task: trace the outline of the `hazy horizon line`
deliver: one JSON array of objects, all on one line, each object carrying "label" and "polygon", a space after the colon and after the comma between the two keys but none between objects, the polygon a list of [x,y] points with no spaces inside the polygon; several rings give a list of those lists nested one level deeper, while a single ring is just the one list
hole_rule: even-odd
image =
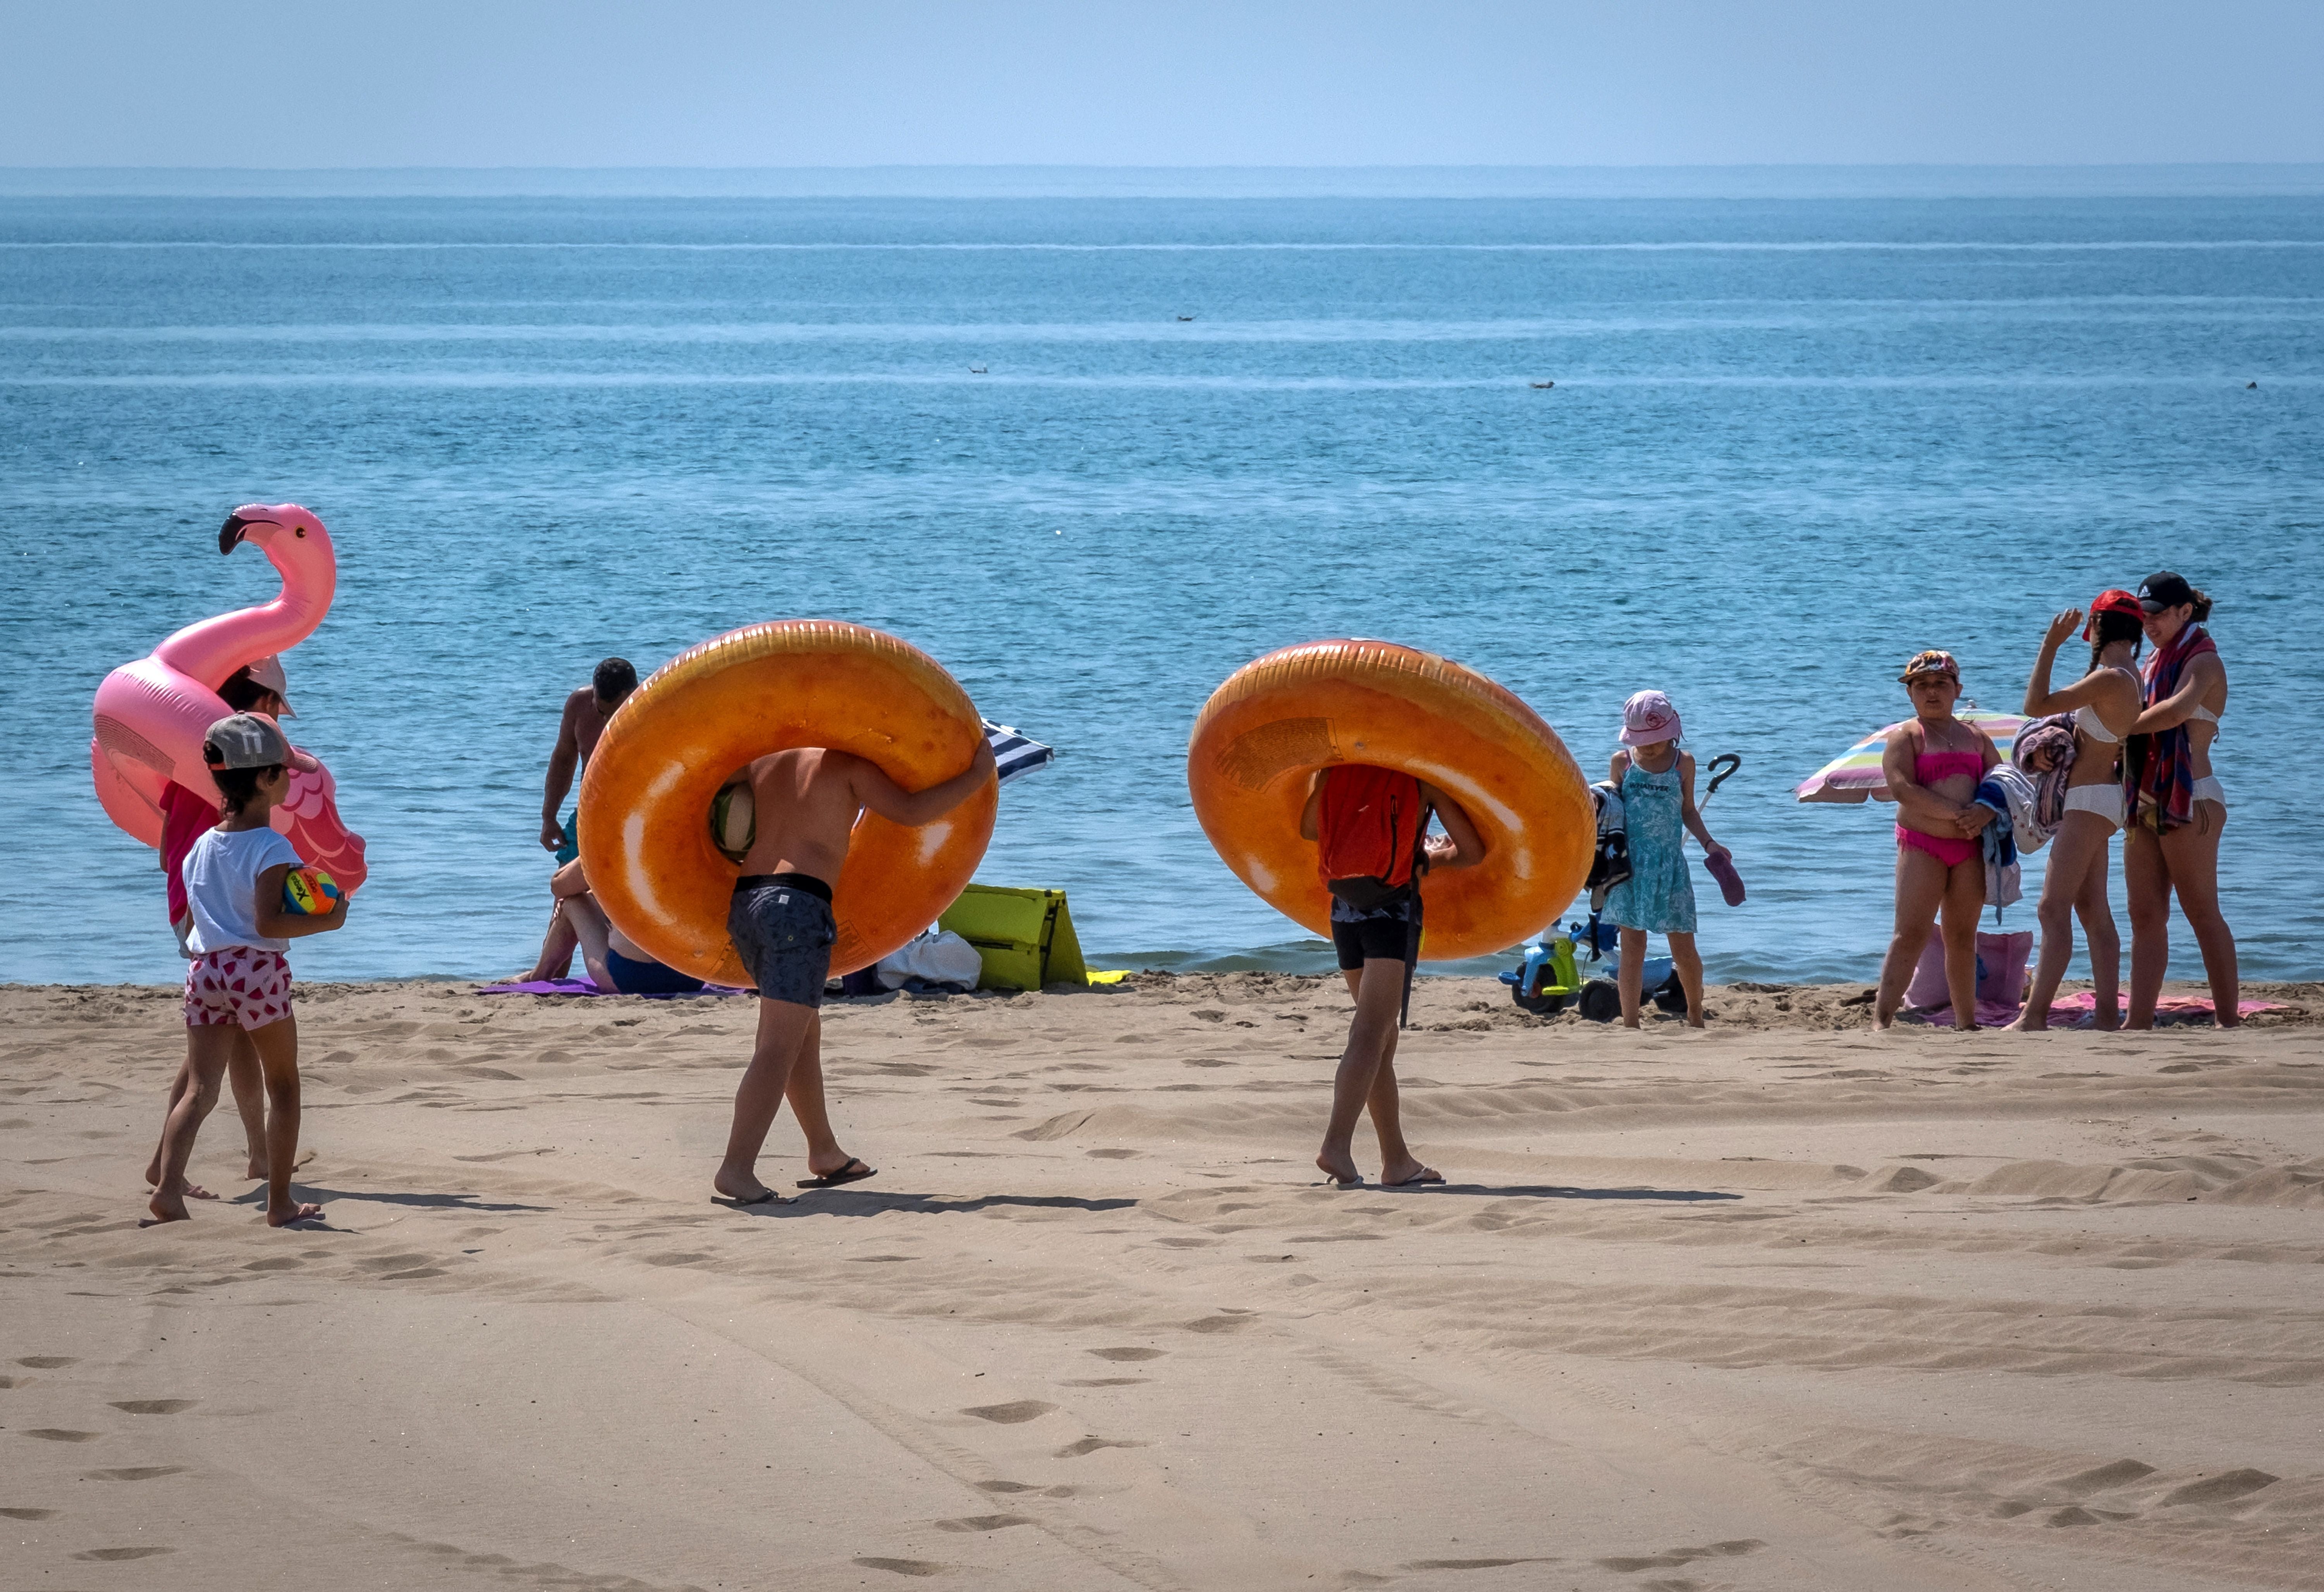
[{"label": "hazy horizon line", "polygon": [[2220,161],[1992,164],[1932,161],[1616,165],[1411,164],[1296,165],[899,164],[770,166],[558,166],[518,165],[287,167],[0,165],[0,198],[1779,198],[2324,197],[2324,161]]}]

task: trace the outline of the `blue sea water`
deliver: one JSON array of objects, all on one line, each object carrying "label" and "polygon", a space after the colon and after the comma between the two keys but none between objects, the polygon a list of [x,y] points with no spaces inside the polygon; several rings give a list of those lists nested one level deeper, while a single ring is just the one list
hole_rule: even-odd
[{"label": "blue sea water", "polygon": [[[539,787],[562,696],[610,652],[650,668],[697,640],[762,618],[833,616],[898,631],[949,667],[986,713],[1062,748],[1055,768],[1009,787],[983,879],[1065,888],[1093,960],[1120,965],[1325,967],[1329,954],[1228,874],[1193,821],[1183,773],[1186,729],[1212,687],[1259,652],[1320,635],[1379,635],[1450,654],[1518,691],[1600,777],[1624,696],[1651,686],[1674,696],[1698,757],[1733,750],[1745,765],[1706,811],[1752,891],[1733,911],[1698,869],[1705,959],[1715,979],[1867,978],[1890,921],[1891,808],[1796,805],[1791,787],[1862,734],[1905,713],[1895,667],[1922,647],[1951,648],[1984,706],[2015,707],[2048,615],[2167,566],[2209,589],[2235,693],[2217,759],[2233,800],[2221,873],[2247,977],[2318,978],[2324,825],[2317,806],[2324,515],[2324,198],[2085,199],[0,198],[0,606],[13,787],[0,819],[0,980],[169,980],[180,976],[152,859],[102,817],[86,771],[90,696],[102,676],[189,621],[271,596],[275,578],[254,549],[218,557],[216,527],[237,502],[298,500],[325,518],[342,560],[332,614],[288,659],[300,740],[329,760],[374,870],[346,931],[297,949],[301,978],[495,974],[528,964],[545,915]],[[2182,925],[2172,973],[2200,971]]]}]

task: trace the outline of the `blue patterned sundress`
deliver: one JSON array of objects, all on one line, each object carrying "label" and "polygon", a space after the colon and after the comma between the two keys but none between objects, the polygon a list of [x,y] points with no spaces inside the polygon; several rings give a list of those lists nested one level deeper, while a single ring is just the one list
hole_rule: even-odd
[{"label": "blue patterned sundress", "polygon": [[1677,760],[1663,773],[1646,772],[1634,760],[1625,771],[1619,792],[1624,806],[1632,877],[1611,888],[1605,916],[1621,927],[1660,933],[1695,933],[1696,909],[1689,864],[1683,849],[1682,788]]}]

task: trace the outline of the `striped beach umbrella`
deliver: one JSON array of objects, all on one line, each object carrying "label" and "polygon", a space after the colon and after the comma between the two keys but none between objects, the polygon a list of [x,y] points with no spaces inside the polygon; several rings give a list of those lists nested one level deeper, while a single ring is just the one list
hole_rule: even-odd
[{"label": "striped beach umbrella", "polygon": [[[1860,804],[1868,799],[1892,802],[1895,798],[1886,786],[1882,765],[1887,735],[1897,726],[1891,724],[1867,735],[1795,788],[1795,798],[1802,802]],[[2005,759],[2010,755],[2015,738],[2031,721],[2024,715],[1963,707],[1955,716],[1982,730],[1993,739]]]},{"label": "striped beach umbrella", "polygon": [[1053,748],[1025,736],[1013,727],[998,724],[988,719],[981,723],[996,759],[998,782],[1004,785],[1015,778],[1048,766],[1057,755]]}]

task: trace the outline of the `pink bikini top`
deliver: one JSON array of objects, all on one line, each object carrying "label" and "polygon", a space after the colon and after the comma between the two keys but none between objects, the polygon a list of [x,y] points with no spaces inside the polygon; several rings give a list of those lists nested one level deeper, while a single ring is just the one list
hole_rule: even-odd
[{"label": "pink bikini top", "polygon": [[1915,783],[1926,787],[1939,780],[1959,775],[1981,776],[1984,768],[1982,750],[1926,750],[1916,755],[1914,774]]}]

